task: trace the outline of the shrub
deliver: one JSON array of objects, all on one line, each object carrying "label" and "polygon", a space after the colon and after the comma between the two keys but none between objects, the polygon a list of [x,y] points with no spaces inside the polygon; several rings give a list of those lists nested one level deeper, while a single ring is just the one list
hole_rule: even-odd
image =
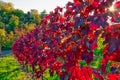
[{"label": "shrub", "polygon": [[[56,74],[60,76],[60,80],[88,80],[97,79],[102,80],[104,79],[113,80],[114,77],[116,80],[120,78],[120,71],[119,73],[120,68],[119,64],[120,60],[119,48],[120,40],[120,24],[110,24],[113,23],[119,22],[119,16],[120,18],[119,9],[119,5],[117,5],[116,10],[111,12],[109,8],[114,0],[75,0],[72,2],[68,2],[66,5],[66,10],[64,13],[62,8],[58,7],[53,11],[55,12],[50,12],[50,14],[44,17],[41,22],[41,26],[33,30],[20,38],[14,42],[13,47],[13,53],[21,64],[29,65],[33,68],[32,69],[36,75],[37,78],[43,78],[43,75],[46,70],[49,70],[50,75],[53,76],[54,72],[56,72]],[[104,45],[100,47],[99,43],[97,41],[101,39],[105,41],[100,43]],[[118,1],[117,3],[113,5],[115,5],[119,3]],[[107,21],[112,21],[110,22]]]}]

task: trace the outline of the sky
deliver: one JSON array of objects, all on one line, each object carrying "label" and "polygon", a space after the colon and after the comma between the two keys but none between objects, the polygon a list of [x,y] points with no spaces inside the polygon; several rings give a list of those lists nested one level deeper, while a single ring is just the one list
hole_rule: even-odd
[{"label": "sky", "polygon": [[57,7],[56,6],[64,7],[67,2],[70,1],[74,1],[72,0],[2,0],[5,2],[11,2],[14,6],[14,8],[18,8],[24,11],[25,12],[30,11],[32,9],[36,9],[40,12],[43,12],[41,11],[46,10],[48,14],[49,12],[55,10],[53,9]]}]

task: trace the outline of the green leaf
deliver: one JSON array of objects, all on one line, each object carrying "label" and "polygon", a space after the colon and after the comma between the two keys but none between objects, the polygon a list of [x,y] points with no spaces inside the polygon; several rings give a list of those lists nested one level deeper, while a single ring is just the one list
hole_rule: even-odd
[{"label": "green leaf", "polygon": [[87,63],[83,60],[80,61],[80,66],[82,67],[87,65]]},{"label": "green leaf", "polygon": [[101,64],[101,58],[97,58],[95,59],[94,60],[94,61],[90,63],[90,65],[91,67],[99,69]]},{"label": "green leaf", "polygon": [[54,76],[50,76],[49,71],[49,69],[47,69],[44,74],[45,79],[50,80],[60,80],[60,78],[56,73],[55,71],[53,75]]},{"label": "green leaf", "polygon": [[110,67],[112,63],[112,62],[109,61],[106,68],[106,72],[109,73],[110,73]]},{"label": "green leaf", "polygon": [[102,56],[103,54],[102,53],[102,49],[100,49],[96,48],[94,51],[94,55],[97,56]]}]

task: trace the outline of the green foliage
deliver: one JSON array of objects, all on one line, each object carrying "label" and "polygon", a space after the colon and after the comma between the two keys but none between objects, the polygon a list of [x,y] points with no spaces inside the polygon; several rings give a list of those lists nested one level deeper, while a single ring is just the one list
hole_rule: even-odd
[{"label": "green foliage", "polygon": [[[32,9],[32,10],[26,13],[25,13],[21,10],[20,9],[16,9],[14,8],[12,3],[8,3],[6,2],[0,1],[0,26],[1,30],[2,28],[6,28],[5,29],[9,34],[10,31],[14,31],[14,29],[18,27],[19,28],[24,28],[25,24],[36,24],[36,25],[40,24],[41,18],[39,13],[36,9]],[[41,16],[45,16],[46,15],[46,11],[44,10],[45,11],[41,12]]]},{"label": "green foliage", "polygon": [[100,38],[100,36],[97,41],[98,47],[97,49],[102,49],[106,46],[104,44],[103,46],[104,38]]},{"label": "green foliage", "polygon": [[104,44],[103,46],[103,43],[104,39],[102,38],[98,38],[97,42],[98,46],[94,51],[94,55],[95,55],[93,62],[91,62],[90,66],[95,68],[100,69],[101,62],[103,54],[102,51],[105,46]]},{"label": "green foliage", "polygon": [[1,44],[5,41],[6,35],[6,33],[4,29],[0,29],[0,45],[3,45]]},{"label": "green foliage", "polygon": [[[20,36],[32,30],[33,28],[34,30],[34,26],[40,25],[41,18],[42,18],[41,16],[45,16],[46,15],[46,11],[44,10],[45,11],[41,12],[41,15],[39,13],[36,9],[33,9],[26,13],[25,14],[22,10],[18,9],[15,9],[12,3],[4,2],[5,1],[0,1],[0,37],[0,42],[2,42],[2,48],[5,49],[10,49],[14,40]],[[3,37],[1,38],[1,34],[5,34],[4,33],[2,30],[4,29],[8,38],[3,38]],[[14,36],[11,38],[9,38],[11,31],[13,32]],[[8,40],[6,41],[1,40],[2,39]],[[17,31],[19,32],[14,32]]]},{"label": "green foliage", "polygon": [[[13,41],[14,43],[15,37],[15,36],[13,32],[12,31],[8,34],[7,35],[4,29],[2,29],[3,31],[2,33],[1,30],[0,31],[1,32],[0,39],[1,39],[0,43],[2,46],[2,50],[7,50],[11,49],[12,45]],[[3,38],[1,35],[4,34]]]},{"label": "green foliage", "polygon": [[112,62],[109,61],[106,68],[106,72],[109,73],[110,73],[110,67],[112,63]]},{"label": "green foliage", "polygon": [[81,68],[82,67],[87,65],[87,63],[85,61],[81,60],[80,63]]},{"label": "green foliage", "polygon": [[14,9],[13,6],[13,4],[12,3],[8,3],[1,1],[0,2],[0,10],[4,11],[9,12]]},{"label": "green foliage", "polygon": [[94,61],[90,63],[90,66],[94,68],[100,69],[101,64],[101,60],[103,59],[100,58],[96,58],[93,60]]},{"label": "green foliage", "polygon": [[0,29],[0,37],[5,37],[5,30],[4,29]]},{"label": "green foliage", "polygon": [[28,14],[25,14],[25,16],[24,23],[28,23],[29,24],[34,23],[38,25],[40,23],[41,17],[40,19],[39,14],[37,10],[33,9],[30,11],[26,13]]},{"label": "green foliage", "polygon": [[40,18],[42,18],[47,15],[47,14],[46,10],[43,10],[40,14]]},{"label": "green foliage", "polygon": [[26,32],[28,32],[34,29],[35,28],[35,24],[31,24],[33,23],[29,24],[25,24],[25,28]]},{"label": "green foliage", "polygon": [[21,20],[24,16],[24,12],[23,11],[19,9],[16,9],[12,11],[12,14],[20,18]]},{"label": "green foliage", "polygon": [[0,29],[4,28],[5,26],[6,25],[2,22],[0,22]]},{"label": "green foliage", "polygon": [[12,43],[15,41],[12,39],[8,39],[5,43],[1,44],[4,46],[2,46],[2,50],[10,50],[12,46]]},{"label": "green foliage", "polygon": [[52,77],[51,75],[50,77],[49,70],[46,70],[44,75],[43,75],[46,80],[60,80],[60,78],[56,73],[55,71]]},{"label": "green foliage", "polygon": [[16,27],[17,29],[19,22],[19,17],[12,15],[10,19],[9,24],[8,31],[14,31]]},{"label": "green foliage", "polygon": [[24,80],[25,76],[25,73],[21,71],[20,67],[17,63],[13,56],[12,55],[8,55],[6,56],[5,56],[1,58],[0,59],[0,80]]}]

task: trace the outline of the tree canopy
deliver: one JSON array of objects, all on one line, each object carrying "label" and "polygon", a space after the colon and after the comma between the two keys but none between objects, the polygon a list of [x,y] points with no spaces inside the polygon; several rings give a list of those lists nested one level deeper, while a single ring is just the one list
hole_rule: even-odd
[{"label": "tree canopy", "polygon": [[[6,45],[6,47],[10,45],[12,45],[13,40],[19,36],[20,36],[28,32],[33,29],[34,29],[35,26],[40,25],[41,19],[42,18],[47,14],[45,10],[44,10],[40,13],[39,14],[38,10],[34,9],[32,9],[26,13],[23,11],[19,9],[14,8],[14,5],[12,3],[8,2],[0,1],[0,30],[3,35],[5,33],[2,31],[5,31],[7,35],[8,38],[11,38],[9,37],[12,32],[14,37],[14,39],[7,40],[7,42],[5,43],[2,42],[3,46],[4,49],[5,46],[3,45]],[[1,34],[0,36],[1,38]]]}]

